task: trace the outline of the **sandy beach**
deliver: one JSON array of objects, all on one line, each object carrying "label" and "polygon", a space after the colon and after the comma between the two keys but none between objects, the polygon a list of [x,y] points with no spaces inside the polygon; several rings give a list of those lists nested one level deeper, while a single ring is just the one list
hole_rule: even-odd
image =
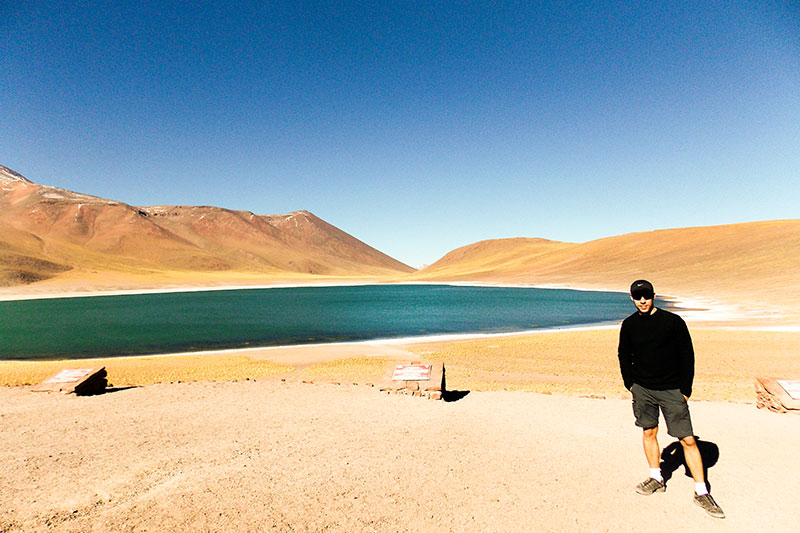
[{"label": "sandy beach", "polygon": [[[796,475],[800,465],[793,452],[800,433],[800,417],[755,408],[754,376],[800,378],[800,333],[793,324],[757,322],[734,314],[698,314],[689,319],[698,358],[692,412],[707,459],[712,492],[729,517],[715,521],[692,503],[692,482],[671,455],[666,466],[672,470],[666,494],[639,497],[632,488],[647,475],[638,430],[634,427],[629,398],[620,381],[616,357],[617,326],[459,339],[425,339],[255,349],[80,361],[0,362],[0,419],[4,469],[0,475],[0,531],[218,531],[431,531],[635,531],[648,521],[657,532],[675,529],[789,530],[800,518],[792,497],[800,488]],[[413,360],[440,361],[446,365],[449,401],[436,401],[379,391],[388,363]],[[106,394],[88,397],[32,392],[30,387],[61,369],[105,365],[112,388]],[[673,444],[663,431],[662,448]]]},{"label": "sandy beach", "polygon": [[667,492],[647,497],[637,495],[632,489],[645,475],[638,430],[632,424],[629,401],[514,392],[472,392],[452,403],[381,393],[367,386],[254,381],[234,383],[192,383],[138,387],[92,397],[34,394],[23,388],[0,388],[3,430],[0,439],[3,468],[0,472],[0,529],[10,531],[638,531],[646,522],[651,530],[790,531],[800,518],[795,496],[799,489],[795,451],[800,432],[800,418],[756,410],[752,405],[711,402],[693,402],[693,416],[709,466],[708,477],[714,494],[729,516],[716,521],[691,502],[692,482],[671,458]]}]

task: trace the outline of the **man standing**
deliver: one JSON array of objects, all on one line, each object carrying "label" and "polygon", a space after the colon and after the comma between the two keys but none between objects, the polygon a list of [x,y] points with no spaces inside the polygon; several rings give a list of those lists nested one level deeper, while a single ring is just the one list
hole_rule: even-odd
[{"label": "man standing", "polygon": [[713,517],[724,518],[725,514],[709,493],[705,480],[702,458],[694,436],[687,402],[691,395],[694,372],[694,355],[691,338],[685,322],[677,315],[654,306],[654,287],[647,280],[637,280],[631,285],[630,296],[638,310],[621,323],[618,354],[624,385],[632,394],[636,425],[643,429],[643,447],[650,471],[650,477],[635,488],[642,496],[665,491],[666,487],[660,468],[660,449],[657,438],[660,410],[664,416],[669,434],[679,440],[683,448],[685,460],[695,482],[695,502]]}]

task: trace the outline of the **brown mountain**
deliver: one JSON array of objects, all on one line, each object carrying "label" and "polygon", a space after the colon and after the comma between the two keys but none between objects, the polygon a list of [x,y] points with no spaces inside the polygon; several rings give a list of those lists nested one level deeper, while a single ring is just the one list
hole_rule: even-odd
[{"label": "brown mountain", "polygon": [[718,300],[731,304],[754,305],[765,312],[800,301],[800,219],[652,231],[628,234],[581,243],[570,243],[524,238],[483,241],[454,250],[432,265],[410,277],[417,280],[477,281],[549,285],[561,285],[620,290],[626,290],[632,281],[639,278],[651,279],[659,293]]},{"label": "brown mountain", "polygon": [[244,279],[314,277],[355,277],[370,278],[402,275],[415,270],[382,253],[306,211],[277,215],[262,215],[213,207],[168,206],[140,207],[33,183],[14,171],[0,166],[0,285],[15,285],[55,278],[99,277],[103,275],[164,278],[221,279]]},{"label": "brown mountain", "polygon": [[800,317],[800,220],[781,220],[634,233],[581,243],[570,243],[531,238],[487,240],[457,249],[418,273],[305,211],[279,215],[262,215],[213,207],[162,206],[140,207],[36,184],[4,167],[0,167],[0,287],[45,282],[40,286],[71,290],[201,285],[284,280],[305,281],[326,278],[391,279],[397,281],[464,281],[565,286],[625,290],[633,279],[642,277],[652,280],[660,294],[716,300],[775,317],[787,312]]}]

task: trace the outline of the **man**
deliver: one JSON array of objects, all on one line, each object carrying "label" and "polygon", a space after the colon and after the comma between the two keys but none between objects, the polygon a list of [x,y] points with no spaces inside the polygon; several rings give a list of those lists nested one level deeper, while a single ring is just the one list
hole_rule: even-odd
[{"label": "man", "polygon": [[618,356],[624,385],[632,394],[636,425],[643,429],[643,446],[650,472],[649,478],[635,487],[638,493],[644,495],[665,491],[666,487],[660,468],[660,449],[657,438],[660,410],[664,416],[669,434],[679,440],[683,448],[685,460],[695,483],[695,502],[713,517],[724,518],[725,514],[709,493],[705,480],[702,458],[694,436],[687,402],[691,395],[694,373],[694,355],[691,338],[685,322],[677,315],[654,306],[654,287],[647,280],[637,280],[631,286],[629,294],[638,310],[622,322],[619,339]]}]

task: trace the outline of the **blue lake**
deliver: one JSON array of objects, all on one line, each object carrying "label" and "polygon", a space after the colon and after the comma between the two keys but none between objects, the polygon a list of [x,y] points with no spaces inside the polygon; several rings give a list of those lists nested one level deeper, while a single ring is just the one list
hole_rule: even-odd
[{"label": "blue lake", "polygon": [[0,359],[41,359],[131,355],[279,345],[336,342],[445,334],[517,332],[535,329],[617,322],[635,310],[626,293],[548,289],[477,287],[438,285],[368,285],[363,286],[307,287],[208,291],[0,302]]}]

